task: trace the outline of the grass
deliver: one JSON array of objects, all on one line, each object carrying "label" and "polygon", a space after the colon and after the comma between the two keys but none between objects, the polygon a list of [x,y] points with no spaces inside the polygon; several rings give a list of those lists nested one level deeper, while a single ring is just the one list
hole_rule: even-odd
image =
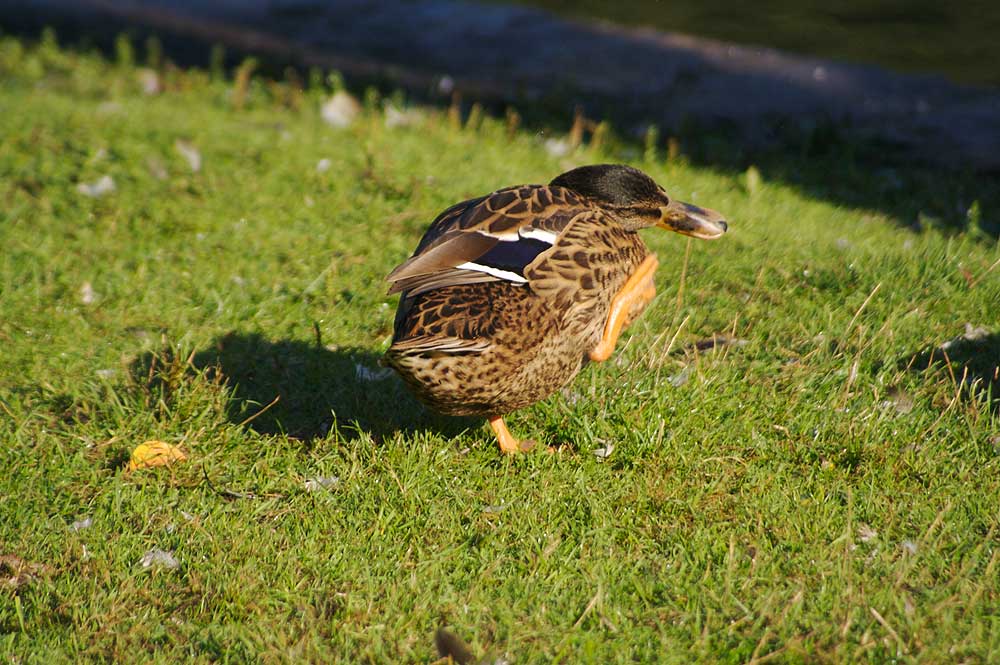
[{"label": "grass", "polygon": [[[512,662],[995,662],[1000,656],[1000,444],[996,368],[1000,361],[1000,246],[977,227],[908,229],[910,222],[877,209],[839,206],[769,178],[769,170],[712,170],[612,140],[555,157],[535,134],[487,117],[459,123],[445,111],[415,106],[409,124],[387,127],[382,102],[371,92],[352,126],[334,130],[319,117],[323,90],[253,79],[236,109],[232,81],[160,65],[161,95],[144,95],[127,48],[119,60],[0,39],[0,358],[0,651],[8,661],[427,662],[437,658],[432,635],[445,624],[477,653],[507,654]],[[573,164],[620,159],[638,164],[676,194],[726,212],[732,232],[716,243],[693,243],[680,293],[686,241],[654,230],[645,237],[661,258],[658,298],[624,338],[613,361],[588,368],[566,391],[509,418],[515,433],[567,444],[561,453],[501,458],[484,424],[429,415],[376,362],[389,341],[394,305],[381,278],[410,252],[432,216],[452,202],[508,184],[545,181]],[[124,472],[131,449],[152,438],[182,447],[189,459],[168,468]],[[964,192],[996,199],[996,182],[957,175]],[[180,566],[143,568],[139,560],[154,547],[171,552]],[[836,160],[803,160],[784,167],[838,175]],[[691,346],[717,333],[745,340],[710,351]],[[89,198],[77,188],[111,176],[115,191]],[[876,199],[878,183],[858,177],[859,188]],[[310,492],[306,482],[334,478],[327,487]],[[603,463],[592,452],[613,444]]]}]

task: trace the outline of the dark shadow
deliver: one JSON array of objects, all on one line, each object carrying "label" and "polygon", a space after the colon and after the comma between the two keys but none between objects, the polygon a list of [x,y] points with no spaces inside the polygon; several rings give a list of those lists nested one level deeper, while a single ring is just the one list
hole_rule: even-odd
[{"label": "dark shadow", "polygon": [[886,214],[905,228],[959,230],[976,227],[989,237],[1000,237],[1000,187],[989,173],[1000,170],[1000,91],[952,84],[938,77],[894,75],[877,68],[810,59],[644,31],[566,21],[531,8],[441,0],[378,2],[371,0],[299,0],[284,2],[204,3],[193,0],[155,0],[143,3],[120,3],[103,0],[33,0],[15,3],[0,0],[0,27],[34,36],[45,26],[53,26],[66,41],[114,52],[114,36],[125,30],[138,45],[152,33],[162,42],[164,53],[178,63],[206,66],[213,44],[224,44],[230,66],[248,53],[258,57],[264,73],[282,78],[286,67],[296,68],[302,81],[308,69],[341,71],[356,92],[370,85],[387,96],[400,89],[415,101],[440,105],[482,103],[490,113],[501,116],[513,104],[529,129],[567,131],[577,108],[590,118],[610,120],[626,141],[641,143],[645,125],[659,125],[661,151],[669,135],[677,138],[681,153],[693,163],[736,174],[755,164],[766,181],[789,183],[814,198]]},{"label": "dark shadow", "polygon": [[479,421],[439,416],[426,409],[411,396],[394,373],[380,366],[378,355],[361,348],[326,348],[317,344],[293,340],[271,341],[257,334],[229,333],[193,356],[194,367],[216,375],[232,392],[227,415],[233,423],[244,423],[263,434],[285,433],[308,442],[326,436],[333,426],[342,437],[353,438],[363,431],[378,443],[397,432],[433,431],[450,438],[480,425]]},{"label": "dark shadow", "polygon": [[966,333],[940,345],[926,348],[906,356],[899,361],[899,368],[913,372],[939,376],[943,373],[962,383],[964,395],[968,398],[989,400],[990,408],[1000,414],[1000,332],[989,332],[985,329],[967,325]]}]

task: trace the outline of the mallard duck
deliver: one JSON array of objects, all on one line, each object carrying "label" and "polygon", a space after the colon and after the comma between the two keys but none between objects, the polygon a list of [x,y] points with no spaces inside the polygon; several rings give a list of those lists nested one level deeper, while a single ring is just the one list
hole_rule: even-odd
[{"label": "mallard duck", "polygon": [[655,294],[653,276],[658,263],[636,231],[654,225],[696,238],[715,239],[728,228],[720,213],[671,199],[647,174],[626,165],[601,164],[580,167],[561,174],[547,185],[517,185],[451,206],[435,219],[411,257],[388,274],[389,292],[401,294],[394,325],[394,336],[385,358],[420,400],[442,414],[486,417],[505,454],[530,448],[535,442],[519,442],[504,425],[503,415],[541,400],[573,380],[587,359],[598,362],[610,358],[621,330],[639,315]]}]

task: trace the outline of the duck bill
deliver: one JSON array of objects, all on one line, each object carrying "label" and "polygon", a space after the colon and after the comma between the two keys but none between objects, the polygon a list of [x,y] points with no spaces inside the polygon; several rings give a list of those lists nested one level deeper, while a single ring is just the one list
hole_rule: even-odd
[{"label": "duck bill", "polygon": [[657,223],[658,227],[673,231],[691,237],[708,240],[720,237],[727,231],[728,226],[721,214],[713,210],[678,201],[672,201],[669,205],[660,208],[661,218]]}]

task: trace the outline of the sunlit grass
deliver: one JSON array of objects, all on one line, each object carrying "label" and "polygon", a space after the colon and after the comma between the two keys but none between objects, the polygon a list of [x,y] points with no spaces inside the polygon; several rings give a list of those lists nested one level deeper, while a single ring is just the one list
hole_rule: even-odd
[{"label": "sunlit grass", "polygon": [[[433,631],[446,624],[478,653],[508,654],[512,662],[858,661],[991,662],[999,658],[1000,429],[995,368],[1000,362],[1000,248],[973,231],[914,233],[882,211],[840,208],[763,177],[692,167],[681,159],[645,159],[616,141],[554,157],[537,136],[488,117],[467,127],[440,110],[415,107],[404,123],[387,122],[383,102],[372,93],[350,127],[334,130],[319,115],[324,93],[253,79],[238,110],[232,84],[198,71],[160,70],[161,94],[146,95],[135,66],[4,38],[0,53],[0,435],[0,652],[18,660],[425,662],[435,659]],[[509,418],[516,433],[566,445],[561,452],[502,459],[482,422],[440,419],[424,411],[377,362],[388,343],[395,304],[381,278],[410,252],[431,218],[450,203],[516,182],[543,182],[575,164],[630,159],[677,195],[726,212],[732,232],[716,243],[693,243],[680,293],[686,240],[651,230],[645,238],[660,256],[659,295],[607,364],[589,367],[567,391]],[[151,438],[180,446],[189,458],[168,468],[124,472],[130,450]],[[154,547],[172,553],[180,567],[144,569],[139,560]],[[722,334],[736,343],[698,352],[692,344]],[[114,190],[82,192],[108,176]],[[969,178],[967,190],[997,186]],[[833,169],[830,163],[803,163],[798,168]]]}]

